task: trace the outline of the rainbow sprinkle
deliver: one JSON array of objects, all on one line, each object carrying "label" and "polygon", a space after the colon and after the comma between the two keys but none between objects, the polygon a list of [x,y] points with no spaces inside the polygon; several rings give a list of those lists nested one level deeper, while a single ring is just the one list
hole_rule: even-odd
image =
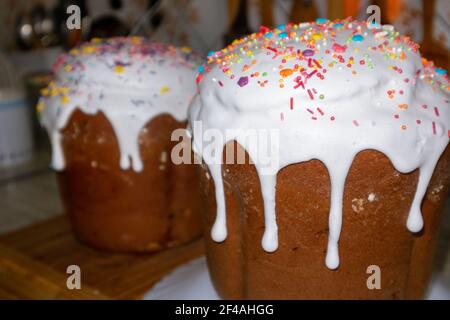
[{"label": "rainbow sprinkle", "polygon": [[[312,109],[316,110],[322,116],[328,113],[326,100],[333,96],[315,84],[319,81],[328,81],[331,68],[334,76],[337,71],[348,70],[347,74],[356,77],[362,77],[368,72],[377,72],[377,63],[382,57],[396,75],[408,74],[411,70],[405,70],[403,62],[414,54],[417,55],[420,46],[407,37],[399,34],[393,27],[376,25],[368,26],[366,22],[359,22],[349,18],[335,21],[319,18],[314,23],[288,24],[271,29],[262,26],[258,32],[236,40],[222,50],[208,53],[207,62],[199,69],[198,84],[205,80],[204,75],[216,66],[222,73],[224,78],[218,81],[220,87],[224,87],[227,79],[239,88],[255,85],[262,90],[276,86],[280,91],[290,87],[298,91],[298,96],[307,98],[315,106],[304,109],[312,115],[311,119],[318,120]],[[383,99],[399,107],[391,110],[393,119],[399,119],[400,115],[396,113],[400,108],[402,120],[407,121],[409,111],[419,109],[423,112],[429,112],[426,105],[410,105],[403,101],[409,101],[412,88],[422,81],[432,86],[434,90],[442,90],[450,92],[450,80],[446,70],[434,66],[433,62],[423,59],[419,67],[412,76],[404,76],[387,90]],[[414,118],[399,127],[406,131],[414,122],[418,125],[424,121]],[[261,59],[269,59],[275,62],[274,70],[267,68]],[[294,97],[290,97],[287,109],[294,110]],[[356,120],[352,120],[354,127],[364,127],[365,123],[361,124]],[[440,117],[439,107],[433,107],[434,116]],[[338,34],[345,34],[344,38],[337,38]],[[276,72],[276,78],[267,76]],[[328,119],[336,121],[334,114]],[[432,128],[435,135],[436,123]]]}]

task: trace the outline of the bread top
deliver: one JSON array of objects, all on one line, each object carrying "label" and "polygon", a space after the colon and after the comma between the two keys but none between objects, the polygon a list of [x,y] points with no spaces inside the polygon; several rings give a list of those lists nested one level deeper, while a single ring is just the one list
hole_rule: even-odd
[{"label": "bread top", "polygon": [[425,135],[434,135],[431,122],[435,122],[439,132],[445,135],[450,127],[450,109],[448,101],[450,94],[450,82],[446,71],[421,58],[418,45],[406,36],[402,36],[389,25],[382,26],[350,19],[333,21],[319,19],[313,23],[287,24],[271,30],[264,28],[259,32],[238,40],[222,50],[209,55],[207,63],[200,68],[201,72],[197,77],[201,100],[206,108],[239,113],[263,113],[270,122],[288,122],[292,119],[297,125],[320,127],[320,131],[331,130],[347,126],[352,127],[355,134],[370,131],[384,130],[384,126],[393,126],[392,135],[414,134],[419,129]]},{"label": "bread top", "polygon": [[84,43],[59,57],[54,65],[55,80],[43,91],[38,107],[41,121],[48,131],[54,147],[53,167],[60,170],[64,168],[64,160],[61,152],[56,152],[60,130],[65,127],[73,111],[78,109],[87,114],[104,113],[114,128],[121,150],[121,167],[126,169],[132,166],[137,171],[142,170],[142,164],[139,158],[137,145],[137,136],[146,123],[156,116],[165,113],[172,115],[178,121],[186,120],[188,106],[195,91],[195,76],[200,59],[188,48],[179,48],[149,41],[141,37],[118,37],[107,39],[94,39],[88,43]]}]

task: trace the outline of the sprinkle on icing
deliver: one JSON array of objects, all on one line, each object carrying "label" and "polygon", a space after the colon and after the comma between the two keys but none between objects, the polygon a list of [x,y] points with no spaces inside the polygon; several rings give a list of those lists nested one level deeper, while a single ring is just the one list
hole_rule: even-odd
[{"label": "sprinkle on icing", "polygon": [[200,59],[187,47],[179,48],[151,42],[140,37],[118,37],[109,39],[95,39],[71,50],[69,53],[59,56],[53,68],[57,79],[41,92],[42,96],[38,104],[41,122],[48,132],[53,148],[52,165],[56,170],[64,170],[65,163],[62,149],[60,132],[66,125],[73,111],[78,109],[87,114],[94,114],[100,111],[104,113],[114,129],[120,149],[120,165],[122,169],[142,170],[143,166],[139,153],[138,135],[147,122],[161,113],[168,113],[179,121],[184,121],[191,98],[195,93],[195,75]]},{"label": "sprinkle on icing", "polygon": [[[450,132],[450,81],[447,73],[419,55],[419,46],[409,38],[401,35],[391,26],[359,22],[349,19],[334,21],[319,19],[314,23],[288,24],[271,30],[263,27],[258,32],[237,40],[221,51],[209,53],[207,62],[199,72],[198,82],[201,99],[195,99],[190,110],[191,129],[194,121],[202,121],[203,129],[214,128],[224,131],[230,128],[246,129],[253,128],[276,129],[280,131],[280,140],[270,145],[279,158],[275,172],[263,174],[264,165],[254,161],[260,180],[264,205],[265,227],[262,245],[267,252],[275,251],[278,245],[275,207],[276,173],[284,166],[314,159],[320,159],[327,167],[331,181],[331,206],[329,216],[329,235],[326,264],[332,270],[339,266],[338,242],[341,230],[343,189],[348,171],[356,154],[363,150],[374,149],[384,153],[399,172],[406,173],[420,168],[420,175],[415,196],[409,212],[407,227],[413,232],[419,232],[423,225],[420,206],[438,159],[449,142]],[[226,212],[220,165],[207,164],[216,187],[217,214],[211,235],[216,242],[226,239]],[[246,149],[252,159],[258,159],[258,145],[248,143],[245,134],[241,133],[231,137]],[[194,127],[192,134],[195,149],[205,158],[205,151],[201,149],[202,132],[196,132]],[[221,155],[225,141],[214,144],[215,152]],[[220,81],[220,86],[210,80]]]}]

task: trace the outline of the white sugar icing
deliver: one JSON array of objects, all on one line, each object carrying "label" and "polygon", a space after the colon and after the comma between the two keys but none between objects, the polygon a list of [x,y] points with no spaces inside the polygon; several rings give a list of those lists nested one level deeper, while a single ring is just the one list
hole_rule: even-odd
[{"label": "white sugar icing", "polygon": [[[216,192],[217,213],[211,234],[214,241],[221,242],[227,237],[226,211],[221,164],[208,162],[211,149],[220,159],[226,142],[235,140],[246,149],[254,163],[259,177],[264,207],[265,225],[262,246],[268,253],[277,250],[278,242],[275,201],[277,172],[286,165],[317,159],[321,160],[328,169],[331,187],[331,199],[329,217],[329,234],[326,262],[327,268],[336,269],[339,265],[338,245],[342,223],[342,209],[345,181],[354,157],[362,150],[372,149],[384,153],[399,172],[408,173],[416,169],[420,170],[417,188],[406,225],[411,232],[419,232],[422,228],[421,203],[438,160],[449,142],[450,128],[449,79],[444,70],[434,67],[432,63],[421,58],[417,45],[388,26],[367,25],[350,19],[331,22],[320,19],[315,23],[281,26],[273,30],[262,28],[260,32],[236,41],[221,51],[212,54],[198,76],[199,94],[192,102],[189,120],[194,149],[205,161],[213,178]],[[279,140],[270,142],[273,157],[278,157],[274,170],[268,170],[257,160],[262,141],[250,143],[246,132],[241,129],[271,129],[279,131]],[[219,130],[226,139],[216,139],[204,148],[204,134],[212,129]],[[226,134],[233,128],[235,134]]]},{"label": "white sugar icing", "polygon": [[199,61],[189,48],[178,49],[171,46],[150,42],[140,37],[118,38],[103,40],[95,39],[59,57],[54,67],[56,79],[43,93],[38,106],[41,122],[48,132],[52,147],[52,167],[57,170],[64,170],[65,161],[61,143],[61,131],[66,125],[74,110],[78,109],[87,114],[95,114],[101,110],[111,124],[117,138],[120,151],[120,167],[125,170],[130,168],[138,172],[144,168],[140,157],[138,137],[141,130],[151,119],[166,112],[179,121],[186,121],[187,109],[192,97],[195,93],[195,76]]}]

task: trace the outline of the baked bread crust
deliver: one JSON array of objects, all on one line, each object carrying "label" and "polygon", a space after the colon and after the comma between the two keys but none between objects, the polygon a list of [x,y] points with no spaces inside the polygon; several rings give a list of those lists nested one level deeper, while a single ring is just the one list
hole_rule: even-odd
[{"label": "baked bread crust", "polygon": [[[222,172],[226,197],[228,238],[222,243],[214,242],[209,235],[216,213],[214,186],[204,165],[201,176],[201,187],[205,201],[205,236],[208,264],[214,286],[222,297],[229,299],[422,299],[430,274],[442,210],[449,190],[450,180],[450,150],[448,146],[439,161],[422,204],[425,227],[419,234],[411,233],[406,227],[407,216],[417,186],[418,170],[408,174],[398,173],[385,155],[377,151],[367,150],[360,152],[354,160],[346,180],[343,207],[343,224],[339,243],[341,259],[341,264],[337,270],[329,270],[323,262],[326,254],[328,233],[328,215],[330,203],[330,180],[325,166],[317,160],[290,165],[282,169],[277,176],[276,199],[277,220],[279,231],[279,249],[273,253],[267,253],[261,246],[261,240],[264,230],[264,212],[259,180],[253,164],[223,164]],[[371,290],[367,289],[367,268],[372,264],[381,268],[381,290]]]},{"label": "baked bread crust", "polygon": [[200,210],[200,201],[195,168],[189,165],[174,165],[170,159],[171,150],[176,142],[170,141],[172,130],[186,126],[167,114],[159,115],[147,123],[139,135],[140,153],[144,167],[141,172],[121,169],[119,163],[120,154],[115,134],[104,114],[100,112],[94,115],[87,115],[79,110],[75,110],[62,132],[62,144],[67,167],[57,175],[65,209],[69,216],[76,236],[83,242],[100,249],[117,252],[144,252],[155,251],[187,242],[201,235]]}]

